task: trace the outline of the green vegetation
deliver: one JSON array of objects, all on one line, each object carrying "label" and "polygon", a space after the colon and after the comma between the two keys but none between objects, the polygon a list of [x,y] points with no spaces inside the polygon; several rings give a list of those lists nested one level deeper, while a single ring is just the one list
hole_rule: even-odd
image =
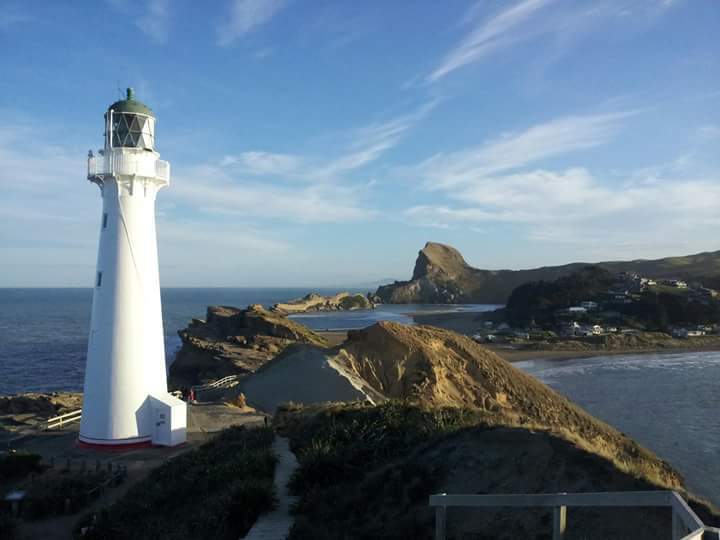
[{"label": "green vegetation", "polygon": [[[426,506],[427,496],[435,490],[446,474],[441,466],[424,463],[412,458],[413,453],[445,435],[478,424],[482,417],[481,413],[459,408],[426,409],[399,402],[390,402],[376,407],[361,404],[347,405],[326,409],[310,417],[283,416],[283,410],[279,411],[281,428],[291,439],[291,446],[298,457],[300,466],[291,483],[291,489],[300,496],[296,511],[296,521],[290,535],[290,539],[306,539],[327,540],[348,537],[346,532],[353,530],[352,539],[399,538],[424,538],[430,536],[431,529],[425,519],[417,519],[413,508]],[[385,507],[405,515],[407,519],[394,520],[384,523],[380,515]]]},{"label": "green vegetation", "polygon": [[659,292],[651,291],[642,293],[639,297],[637,302],[623,306],[622,313],[628,317],[633,318],[648,328],[653,329],[663,330],[672,325],[684,325],[714,324],[720,322],[720,301],[709,301],[705,303],[692,301],[688,294],[679,294],[675,292]]},{"label": "green vegetation", "polygon": [[15,452],[14,451],[0,455],[0,484],[9,481],[19,480],[31,473],[37,472],[41,472],[45,469],[41,464],[41,456],[36,454],[32,454],[25,452]]},{"label": "green vegetation", "polygon": [[[82,538],[110,540],[130,539],[135,540],[159,540],[184,538],[227,539],[236,540],[246,534],[259,515],[272,509],[275,504],[273,481],[276,458],[270,447],[274,438],[272,430],[265,428],[249,429],[242,427],[234,427],[226,430],[213,440],[194,450],[184,453],[152,471],[148,477],[136,485],[121,499],[98,516],[91,530]],[[93,517],[89,516],[78,525],[78,530],[93,522]]]},{"label": "green vegetation", "polygon": [[596,266],[588,266],[576,272],[553,281],[536,281],[523,284],[513,290],[506,305],[506,311],[509,321],[515,324],[526,324],[533,319],[539,324],[551,321],[553,317],[553,313],[556,309],[575,305],[582,301],[592,299],[604,294],[615,281],[614,276],[608,271]]},{"label": "green vegetation", "polygon": [[[110,478],[110,473],[104,471],[82,472],[61,471],[53,472],[46,472],[25,487],[27,494],[23,502],[22,518],[31,520],[40,519],[53,515],[60,515],[68,511],[76,512],[86,506],[100,495],[100,486]],[[66,500],[70,506],[66,510]]]},{"label": "green vegetation", "polygon": [[[669,487],[684,492],[670,468],[628,439],[615,444],[623,436],[609,428],[590,437],[593,426],[584,426],[571,414],[563,414],[556,421],[569,426],[565,431],[504,413],[458,408],[428,408],[394,400],[377,406],[361,403],[324,405],[305,408],[297,406],[280,407],[275,419],[278,429],[291,438],[291,446],[299,459],[299,468],[291,482],[291,489],[299,498],[289,540],[374,540],[379,538],[430,540],[433,536],[434,511],[428,506],[428,496],[443,490],[482,493],[513,492],[643,490]],[[475,512],[470,535],[460,530],[465,524],[455,513],[449,538],[542,538],[529,532],[550,531],[546,513],[523,512],[522,518],[506,510]],[[608,521],[607,513],[592,521],[584,521],[591,517],[577,510],[573,522],[590,531],[606,525],[611,532],[597,537],[610,538],[628,537],[624,518]],[[646,527],[655,528],[642,538],[658,537],[657,530],[668,530],[668,516],[643,514],[636,516]],[[711,524],[716,518],[706,504],[691,500],[694,510]],[[562,413],[551,409],[545,414],[556,417]],[[538,410],[548,404],[537,400]],[[657,466],[666,468],[664,476]]]},{"label": "green vegetation", "polygon": [[[559,322],[557,310],[576,305],[585,300],[591,300],[607,307],[614,313],[609,322],[650,330],[664,331],[675,325],[715,324],[720,322],[720,301],[709,298],[699,301],[690,290],[660,285],[649,287],[628,296],[628,303],[608,301],[608,291],[614,287],[624,287],[612,273],[598,266],[588,266],[577,272],[553,281],[538,281],[526,283],[514,289],[508,301],[505,312],[507,321],[514,325],[523,326],[533,321],[545,328],[555,325]],[[573,319],[586,322],[604,322],[607,317],[592,314],[574,314]]]}]

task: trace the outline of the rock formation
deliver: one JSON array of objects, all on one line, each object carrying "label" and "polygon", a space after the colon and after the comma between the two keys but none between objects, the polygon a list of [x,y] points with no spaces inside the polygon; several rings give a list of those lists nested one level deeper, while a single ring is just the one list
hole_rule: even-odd
[{"label": "rock formation", "polygon": [[6,396],[0,396],[0,443],[7,436],[13,436],[42,426],[47,419],[53,417],[75,411],[82,408],[82,394],[71,392],[55,392],[51,393],[28,393]]},{"label": "rock formation", "polygon": [[188,327],[178,332],[183,344],[170,368],[171,386],[196,384],[205,380],[216,379],[227,375],[253,372],[288,346],[295,343],[304,343],[322,347],[328,345],[323,338],[306,327],[258,305],[253,305],[245,309],[220,306],[208,307],[206,320],[194,319]]},{"label": "rock formation", "polygon": [[289,301],[285,303],[278,303],[273,306],[273,311],[286,314],[299,313],[318,311],[333,311],[370,309],[374,308],[374,304],[363,294],[352,294],[347,292],[343,292],[332,296],[323,296],[316,293],[311,293],[302,298]]},{"label": "rock formation", "polygon": [[[411,280],[397,282],[379,287],[375,295],[384,303],[485,303],[504,304],[512,291],[518,286],[531,281],[554,280],[585,267],[589,263],[573,263],[565,265],[524,270],[485,270],[473,268],[466,263],[459,251],[450,246],[429,241],[418,255]],[[708,279],[713,276],[720,276],[720,251],[716,252],[654,260],[603,262],[595,264],[613,272],[635,272],[658,278]]]},{"label": "rock formation", "polygon": [[41,393],[29,393],[7,396],[0,396],[0,416],[7,415],[32,415],[42,418],[46,418],[67,413],[82,408],[82,394],[71,392],[54,392],[49,394]]}]

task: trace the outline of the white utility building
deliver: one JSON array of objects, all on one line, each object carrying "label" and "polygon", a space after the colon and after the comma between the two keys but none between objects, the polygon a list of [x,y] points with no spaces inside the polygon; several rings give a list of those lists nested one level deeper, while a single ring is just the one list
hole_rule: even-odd
[{"label": "white utility building", "polygon": [[134,98],[133,91],[129,87],[126,99],[113,103],[105,114],[105,145],[98,155],[88,154],[88,179],[99,186],[103,205],[84,387],[84,399],[79,438],[82,444],[101,447],[114,447],[126,445],[174,445],[186,441],[186,404],[168,394],[158,265],[155,217],[155,200],[158,191],[169,184],[170,171],[169,162],[160,160],[155,148],[155,116],[149,108]]}]

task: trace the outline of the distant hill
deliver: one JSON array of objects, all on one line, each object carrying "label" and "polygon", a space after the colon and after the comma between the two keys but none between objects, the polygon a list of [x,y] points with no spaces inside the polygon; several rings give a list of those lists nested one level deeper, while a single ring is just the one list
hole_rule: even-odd
[{"label": "distant hill", "polygon": [[429,241],[418,255],[411,280],[382,285],[377,290],[376,295],[383,303],[448,303],[452,304],[471,303],[491,303],[504,304],[513,290],[520,285],[531,281],[554,280],[577,271],[591,264],[604,268],[614,273],[625,272],[634,272],[656,278],[674,278],[715,282],[720,280],[720,251],[652,260],[614,261],[595,263],[576,262],[560,266],[551,266],[525,270],[483,270],[469,266],[459,251],[450,246]]}]

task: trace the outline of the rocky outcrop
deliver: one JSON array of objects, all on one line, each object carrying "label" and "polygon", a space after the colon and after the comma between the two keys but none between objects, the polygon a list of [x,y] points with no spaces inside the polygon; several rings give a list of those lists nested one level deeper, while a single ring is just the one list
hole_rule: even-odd
[{"label": "rocky outcrop", "polygon": [[258,305],[253,305],[245,309],[221,306],[208,307],[206,320],[194,319],[187,328],[178,331],[182,344],[170,369],[171,386],[196,384],[202,381],[219,378],[227,375],[253,372],[288,346],[295,343],[303,343],[325,348],[327,344],[323,338],[306,327],[287,318],[281,314],[269,311]]},{"label": "rocky outcrop", "polygon": [[47,418],[76,410],[82,408],[82,394],[69,392],[54,392],[49,394],[39,393],[27,393],[8,396],[0,396],[0,416],[7,415],[30,415],[43,418]]},{"label": "rocky outcrop", "polygon": [[374,304],[364,294],[352,294],[347,292],[343,292],[332,296],[323,296],[316,293],[311,293],[302,298],[289,301],[285,303],[278,303],[273,306],[273,311],[286,314],[301,313],[319,311],[367,310],[375,308]]},{"label": "rocky outcrop", "polygon": [[82,394],[71,392],[53,392],[51,393],[28,393],[5,396],[0,396],[0,443],[4,442],[8,436],[11,439],[19,434],[30,432],[42,427],[47,419],[53,417],[75,411],[82,408]]},{"label": "rocky outcrop", "polygon": [[[383,303],[446,303],[450,304],[479,303],[504,304],[513,290],[520,285],[532,281],[555,280],[586,267],[589,263],[573,263],[565,265],[524,270],[485,270],[474,268],[466,263],[459,251],[450,246],[429,241],[418,255],[411,280],[396,282],[378,287],[376,295]],[[682,278],[689,279],[712,276],[720,276],[720,251],[715,252],[653,260],[601,262],[595,264],[615,273],[624,272],[635,272],[658,278]]]}]

